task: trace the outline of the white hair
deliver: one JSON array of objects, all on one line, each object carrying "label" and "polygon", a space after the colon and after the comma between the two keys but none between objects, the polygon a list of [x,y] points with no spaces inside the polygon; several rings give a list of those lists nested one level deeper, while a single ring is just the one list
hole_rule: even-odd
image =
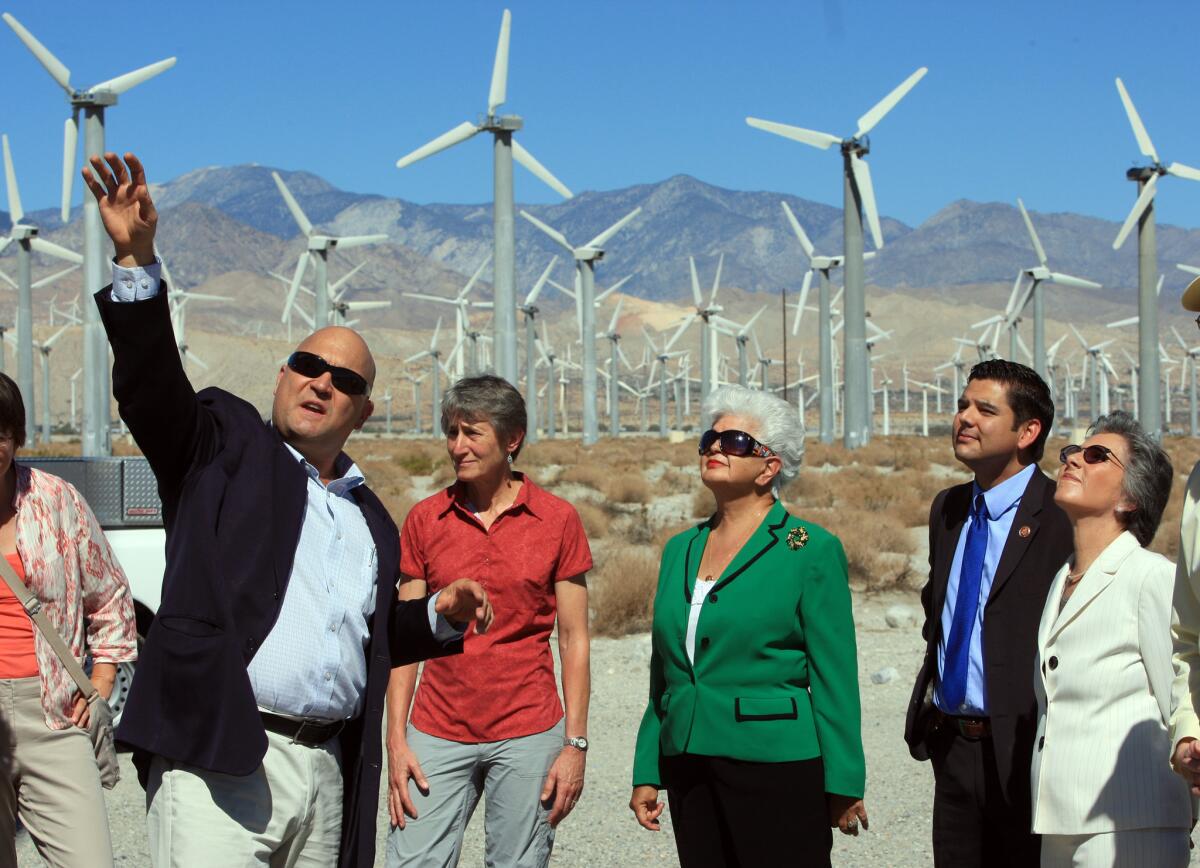
[{"label": "white hair", "polygon": [[805,448],[805,429],[798,410],[783,400],[765,392],[738,385],[724,385],[713,390],[703,401],[701,418],[708,418],[711,426],[724,416],[739,416],[757,422],[755,430],[746,432],[777,453],[781,461],[781,469],[773,481],[773,492],[777,499],[783,486],[798,475]]}]

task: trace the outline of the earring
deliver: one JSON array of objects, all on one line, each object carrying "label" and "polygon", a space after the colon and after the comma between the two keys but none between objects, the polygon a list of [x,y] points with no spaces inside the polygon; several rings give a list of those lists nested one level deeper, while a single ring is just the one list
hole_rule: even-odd
[{"label": "earring", "polygon": [[512,465],[514,460],[513,455],[512,453],[508,453],[507,456],[507,461],[510,466]]}]

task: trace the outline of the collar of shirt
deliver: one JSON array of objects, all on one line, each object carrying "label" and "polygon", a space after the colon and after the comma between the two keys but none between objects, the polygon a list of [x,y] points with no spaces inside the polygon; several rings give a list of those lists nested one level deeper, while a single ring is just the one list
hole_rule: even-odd
[{"label": "collar of shirt", "polygon": [[[523,482],[513,503],[505,512],[510,512],[523,509],[535,518],[539,518],[537,507],[542,490],[523,473],[514,470],[513,478]],[[465,484],[457,481],[442,491],[443,501],[437,513],[439,518],[443,517],[453,508],[457,508],[465,514],[478,521],[475,508],[469,499]]]},{"label": "collar of shirt", "polygon": [[[345,453],[341,453],[335,461],[334,470],[339,475],[325,486],[335,496],[346,496],[353,488],[365,483],[365,477],[357,465]],[[312,465],[293,447],[283,440],[284,445],[298,461],[304,469],[309,478],[321,483],[318,470]]]},{"label": "collar of shirt", "polygon": [[989,520],[994,521],[1019,503],[1036,468],[1036,464],[1030,464],[1015,475],[990,489],[985,491],[974,481],[973,486],[972,503],[979,494],[983,494]]}]

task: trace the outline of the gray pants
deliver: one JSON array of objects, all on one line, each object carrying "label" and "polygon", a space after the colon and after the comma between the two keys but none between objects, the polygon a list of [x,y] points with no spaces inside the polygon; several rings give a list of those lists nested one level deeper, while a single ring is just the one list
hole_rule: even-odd
[{"label": "gray pants", "polygon": [[564,725],[562,720],[544,733],[500,741],[475,744],[460,743],[431,736],[409,726],[407,739],[429,783],[429,795],[423,795],[412,781],[408,784],[419,818],[406,820],[405,829],[391,828],[388,839],[386,868],[444,868],[458,864],[465,829],[481,796],[485,797],[486,865],[490,868],[545,868],[549,862],[555,831],[548,825],[549,807],[538,801],[547,773],[563,747]]},{"label": "gray pants", "polygon": [[15,868],[17,862],[15,848],[15,819],[19,816],[43,860],[55,868],[105,868],[112,865],[111,843],[105,802],[91,742],[86,732],[76,727],[54,731],[45,725],[39,677],[28,678],[0,680],[0,868]]}]

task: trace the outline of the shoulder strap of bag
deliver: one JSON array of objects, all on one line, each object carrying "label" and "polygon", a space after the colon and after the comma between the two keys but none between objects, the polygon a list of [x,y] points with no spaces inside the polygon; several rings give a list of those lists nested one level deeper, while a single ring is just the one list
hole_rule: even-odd
[{"label": "shoulder strap of bag", "polygon": [[75,682],[86,700],[90,703],[93,695],[98,692],[58,632],[43,611],[41,602],[19,578],[6,557],[0,555],[0,573],[13,593],[18,599]]}]

